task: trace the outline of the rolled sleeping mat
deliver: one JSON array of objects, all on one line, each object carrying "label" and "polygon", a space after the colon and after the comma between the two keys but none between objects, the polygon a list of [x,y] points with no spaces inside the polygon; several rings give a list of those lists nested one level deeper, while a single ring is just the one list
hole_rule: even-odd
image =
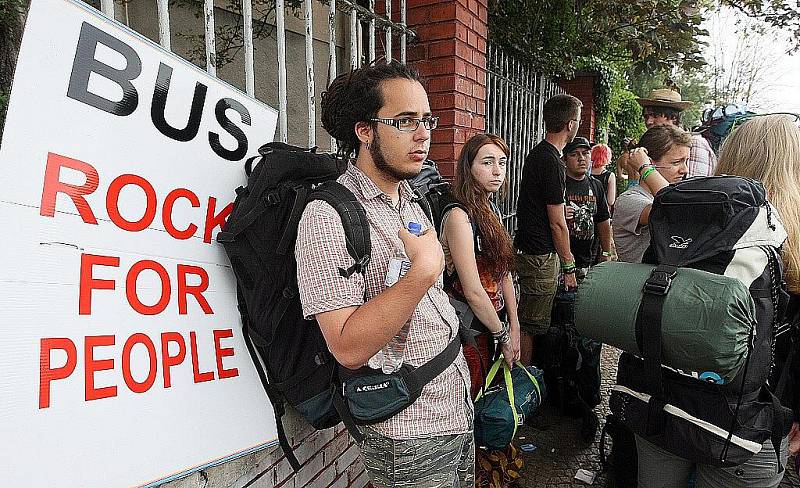
[{"label": "rolled sleeping mat", "polygon": [[[728,383],[734,378],[744,363],[748,350],[748,338],[756,323],[755,304],[747,288],[739,279],[688,268],[678,268],[663,305],[662,322],[662,364],[686,372],[706,373],[702,376],[722,379],[718,383]],[[644,284],[656,266],[618,262],[605,262],[593,267],[578,288],[575,306],[575,323],[578,333],[641,357],[641,349],[636,339],[636,317],[642,298]]]}]

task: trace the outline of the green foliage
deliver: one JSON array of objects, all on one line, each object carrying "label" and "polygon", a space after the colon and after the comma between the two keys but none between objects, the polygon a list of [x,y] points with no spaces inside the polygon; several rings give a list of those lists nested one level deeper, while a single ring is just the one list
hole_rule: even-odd
[{"label": "green foliage", "polygon": [[688,69],[700,67],[704,64],[697,39],[706,33],[700,26],[702,18],[694,0],[643,0],[632,2],[613,0],[495,0],[490,3],[489,19],[490,38],[507,52],[514,54],[538,71],[553,76],[569,76],[573,74],[578,60],[595,56],[609,62],[620,62],[632,65],[637,72],[666,72],[676,66]]},{"label": "green foliage", "polygon": [[770,27],[790,33],[790,41],[794,52],[800,50],[800,2],[794,2],[783,0],[722,0],[721,3],[738,10],[749,17],[763,21]]},{"label": "green foliage", "polygon": [[623,143],[625,139],[632,139],[637,140],[645,132],[646,128],[644,125],[641,113],[641,108],[636,99],[636,95],[627,89],[622,88],[615,91],[610,102],[610,109],[611,117],[609,127],[609,139],[608,143],[611,148],[615,158],[619,156],[623,149]]},{"label": "green foliage", "polygon": [[623,88],[623,80],[617,68],[595,56],[578,60],[576,64],[579,70],[591,72],[595,74],[594,97],[595,123],[599,131],[607,130],[612,116],[612,111],[611,102],[617,92]]}]

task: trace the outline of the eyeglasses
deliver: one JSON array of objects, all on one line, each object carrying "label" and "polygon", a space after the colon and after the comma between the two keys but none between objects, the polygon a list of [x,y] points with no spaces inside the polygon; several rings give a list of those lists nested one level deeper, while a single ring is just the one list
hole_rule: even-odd
[{"label": "eyeglasses", "polygon": [[432,130],[437,128],[440,117],[430,116],[427,117],[419,118],[404,117],[396,118],[374,118],[369,120],[372,122],[378,122],[395,127],[397,129],[402,132],[416,132],[421,122],[427,130]]}]

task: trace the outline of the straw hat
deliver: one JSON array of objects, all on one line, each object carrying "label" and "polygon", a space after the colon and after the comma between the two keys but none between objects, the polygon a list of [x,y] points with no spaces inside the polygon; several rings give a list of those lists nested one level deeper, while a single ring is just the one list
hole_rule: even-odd
[{"label": "straw hat", "polygon": [[674,90],[666,88],[652,90],[648,98],[636,98],[637,102],[643,107],[655,106],[662,107],[668,107],[676,110],[681,111],[693,105],[693,103],[689,101],[682,101],[680,93]]}]

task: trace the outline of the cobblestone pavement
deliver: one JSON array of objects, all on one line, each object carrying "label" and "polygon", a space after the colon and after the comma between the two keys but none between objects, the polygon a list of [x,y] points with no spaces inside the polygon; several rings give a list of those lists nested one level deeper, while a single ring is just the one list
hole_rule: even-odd
[{"label": "cobblestone pavement", "polygon": [[[546,426],[541,429],[525,426],[519,428],[515,445],[530,443],[538,447],[531,453],[522,452],[525,464],[522,475],[516,486],[520,488],[548,488],[581,487],[589,485],[573,478],[579,468],[595,472],[596,478],[592,486],[599,487],[606,487],[606,478],[601,468],[598,444],[604,418],[609,413],[608,398],[610,391],[616,380],[616,366],[620,351],[604,345],[601,358],[602,380],[601,388],[602,402],[595,410],[601,423],[594,443],[587,445],[579,436],[580,420],[558,416],[554,407],[546,405],[540,411],[541,423]],[[787,475],[780,488],[796,487],[800,488],[800,482],[795,475],[790,479]]]}]

